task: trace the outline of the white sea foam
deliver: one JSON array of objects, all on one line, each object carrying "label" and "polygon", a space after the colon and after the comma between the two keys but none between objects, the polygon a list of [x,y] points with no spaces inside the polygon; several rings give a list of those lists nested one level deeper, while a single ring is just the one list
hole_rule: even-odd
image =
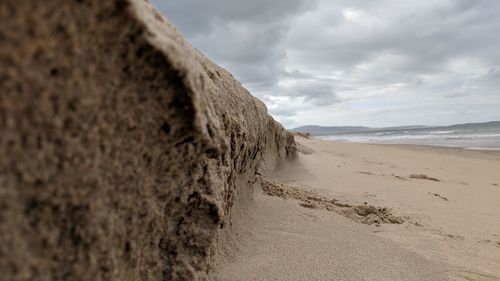
[{"label": "white sea foam", "polygon": [[342,134],[326,136],[319,137],[326,140],[342,141],[360,143],[418,144],[427,145],[458,147],[473,149],[500,149],[500,133],[495,129],[487,130],[480,128],[473,130],[446,130],[436,131],[419,129],[421,130],[391,131],[387,131],[367,133]]}]

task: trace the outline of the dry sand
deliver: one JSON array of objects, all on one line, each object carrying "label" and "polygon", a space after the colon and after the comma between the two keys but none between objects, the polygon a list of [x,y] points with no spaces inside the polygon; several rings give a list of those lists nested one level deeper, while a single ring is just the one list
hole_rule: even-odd
[{"label": "dry sand", "polygon": [[255,190],[255,204],[245,220],[234,221],[233,226],[237,231],[237,246],[224,263],[215,270],[212,277],[216,280],[500,280],[500,152],[403,145],[375,145],[332,142],[297,137],[301,157],[277,173],[261,177],[263,190]]}]

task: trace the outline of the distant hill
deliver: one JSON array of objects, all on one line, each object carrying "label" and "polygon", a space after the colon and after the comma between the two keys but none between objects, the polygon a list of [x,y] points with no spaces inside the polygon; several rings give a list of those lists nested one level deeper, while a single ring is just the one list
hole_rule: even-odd
[{"label": "distant hill", "polygon": [[483,128],[490,127],[500,127],[500,121],[490,121],[492,122],[474,123],[470,123],[458,124],[447,126],[443,126],[437,128],[446,129],[469,129],[476,128],[479,126]]},{"label": "distant hill", "polygon": [[311,125],[307,126],[303,126],[292,129],[292,131],[302,132],[307,133],[309,133],[313,135],[327,135],[343,133],[362,132],[371,130],[372,129],[368,127],[356,126],[326,126]]},{"label": "distant hill", "polygon": [[397,131],[406,130],[417,130],[421,129],[436,130],[449,130],[464,129],[482,127],[500,127],[500,121],[490,121],[492,122],[458,124],[446,126],[435,126],[413,125],[408,126],[386,127],[379,128],[358,126],[328,126],[310,125],[298,127],[291,130],[292,131],[307,133],[318,136],[325,135],[349,134],[352,133],[377,132]]}]

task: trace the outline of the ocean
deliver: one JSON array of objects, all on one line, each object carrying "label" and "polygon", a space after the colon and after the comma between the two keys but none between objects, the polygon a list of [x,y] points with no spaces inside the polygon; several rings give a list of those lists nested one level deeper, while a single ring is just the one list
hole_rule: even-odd
[{"label": "ocean", "polygon": [[426,127],[406,129],[387,129],[373,130],[365,132],[340,133],[328,135],[316,136],[321,139],[327,140],[342,141],[357,143],[399,144],[409,144],[454,147],[483,150],[500,150],[500,122],[490,122],[492,123],[469,124],[458,125],[443,127]]}]

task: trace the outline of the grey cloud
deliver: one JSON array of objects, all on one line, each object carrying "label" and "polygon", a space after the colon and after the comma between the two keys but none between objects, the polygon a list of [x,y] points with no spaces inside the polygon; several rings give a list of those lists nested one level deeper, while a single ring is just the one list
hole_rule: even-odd
[{"label": "grey cloud", "polygon": [[288,117],[293,116],[297,113],[287,108],[275,108],[277,109],[272,109],[271,108],[270,113],[281,118],[285,118]]},{"label": "grey cloud", "polygon": [[282,21],[295,14],[303,11],[312,5],[313,1],[297,0],[275,0],[271,1],[265,0],[241,1],[229,0],[215,0],[211,1],[201,0],[185,0],[179,1],[153,0],[152,2],[174,22],[186,36],[191,37],[199,33],[206,32],[208,29],[217,28],[212,25],[218,24],[237,23],[273,23],[277,21]]},{"label": "grey cloud", "polygon": [[[322,26],[303,26],[297,33],[293,33],[290,42],[293,52],[297,52],[303,62],[322,65],[324,69],[352,67],[359,63],[371,60],[385,53],[393,53],[408,57],[413,61],[406,70],[414,73],[440,70],[439,64],[444,64],[450,57],[468,55],[491,58],[498,57],[498,48],[500,42],[492,40],[494,25],[498,26],[500,22],[498,16],[500,9],[500,1],[451,1],[457,5],[437,5],[437,7],[421,8],[415,11],[405,11],[404,6],[394,7],[384,12],[379,11],[380,7],[390,7],[394,1],[372,1],[371,6],[362,1],[353,3],[348,7],[372,14],[383,13],[387,14],[387,22],[380,27],[369,27],[361,29],[354,25],[349,25],[326,28],[334,31],[327,33],[331,38],[318,38],[317,34],[304,32],[305,30],[318,29]],[[341,17],[338,11],[335,16]],[[402,15],[401,18],[392,15]]]},{"label": "grey cloud", "polygon": [[[299,125],[303,122],[330,125],[339,124],[354,125],[358,122],[374,125],[432,124],[438,122],[428,114],[431,109],[436,110],[434,116],[447,116],[439,121],[450,123],[465,121],[464,108],[471,107],[467,112],[478,112],[474,120],[500,119],[500,112],[494,109],[500,107],[500,39],[497,35],[500,24],[500,1],[454,0],[399,1],[391,0],[364,0],[354,1],[332,0],[258,0],[254,1],[232,0],[200,0],[168,1],[153,0],[154,4],[173,21],[192,44],[234,74],[250,91],[268,104],[271,113],[287,125]],[[388,115],[396,112],[402,116],[396,118]],[[352,110],[372,106],[372,110]],[[446,112],[438,113],[441,108],[449,108]]]},{"label": "grey cloud", "polygon": [[186,35],[193,45],[204,52],[215,61],[228,69],[247,86],[250,90],[267,89],[276,85],[283,72],[283,64],[286,59],[286,52],[281,44],[289,28],[291,19],[296,15],[312,8],[315,1],[301,0],[277,0],[271,1],[263,0],[245,1],[223,0],[210,1],[202,0],[165,1],[156,0],[152,2],[176,24],[181,32]]},{"label": "grey cloud", "polygon": [[294,98],[301,98],[312,105],[317,106],[327,106],[339,102],[339,98],[335,95],[334,91],[334,87],[331,83],[319,81],[304,80],[300,80],[295,84],[291,87],[283,88],[278,88],[278,90],[275,94],[275,96],[284,96]]}]

